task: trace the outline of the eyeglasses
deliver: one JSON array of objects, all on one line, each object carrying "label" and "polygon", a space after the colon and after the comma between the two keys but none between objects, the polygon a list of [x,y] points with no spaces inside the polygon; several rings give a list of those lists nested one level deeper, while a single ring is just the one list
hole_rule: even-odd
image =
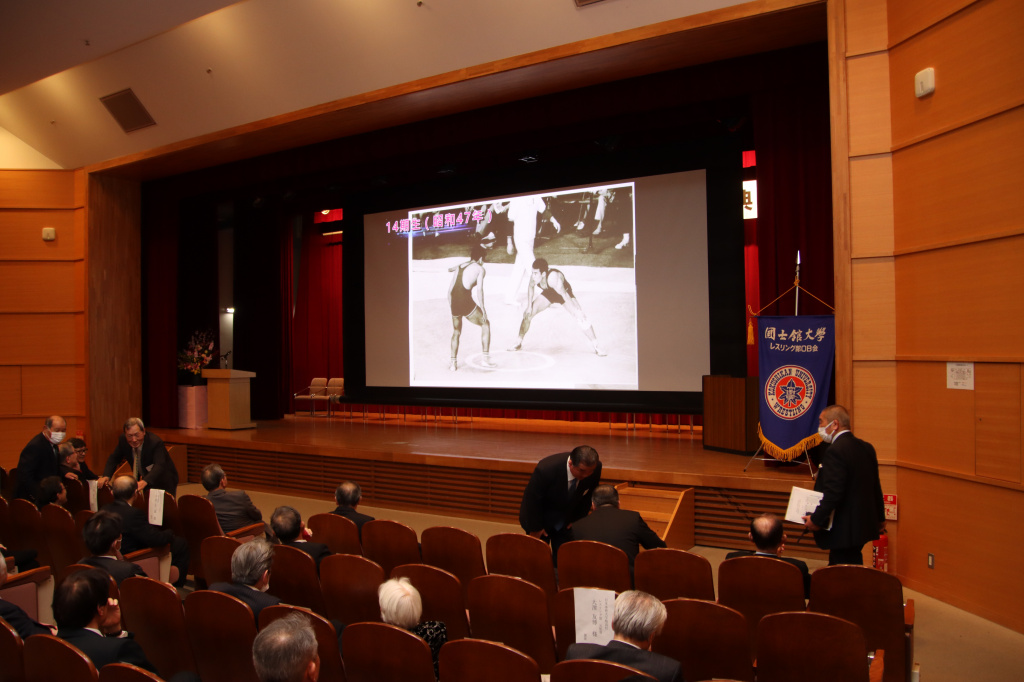
[{"label": "eyeglasses", "polygon": [[89,452],[88,448],[83,448],[81,449],[76,449],[73,451],[77,454],[83,454]]}]

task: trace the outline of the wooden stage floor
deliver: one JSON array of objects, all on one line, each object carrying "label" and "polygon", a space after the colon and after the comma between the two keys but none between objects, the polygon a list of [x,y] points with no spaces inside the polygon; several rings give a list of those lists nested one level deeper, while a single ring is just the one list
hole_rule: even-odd
[{"label": "wooden stage floor", "polygon": [[[782,515],[792,486],[813,487],[807,465],[779,467],[753,461],[745,473],[750,456],[704,450],[699,427],[692,432],[687,424],[664,426],[483,418],[472,418],[461,409],[457,419],[449,409],[444,414],[431,416],[370,413],[336,414],[332,417],[299,415],[261,423],[254,429],[231,431],[204,429],[153,429],[169,444],[185,444],[188,448],[187,480],[195,482],[203,466],[215,460],[225,467],[233,486],[330,498],[340,480],[351,479],[361,483],[367,505],[424,510],[478,518],[516,521],[521,493],[537,461],[545,456],[583,444],[592,445],[601,455],[604,481],[672,489],[694,487],[696,494],[698,544],[745,547],[749,519],[765,510]],[[800,527],[789,528],[790,545],[812,548],[809,536],[793,543]]]}]

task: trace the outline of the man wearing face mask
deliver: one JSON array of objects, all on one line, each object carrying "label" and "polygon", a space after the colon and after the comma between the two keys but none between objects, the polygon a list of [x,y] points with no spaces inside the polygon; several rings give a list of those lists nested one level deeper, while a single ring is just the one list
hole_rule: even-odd
[{"label": "man wearing face mask", "polygon": [[[52,476],[61,476],[60,462],[62,461],[58,453],[58,447],[66,435],[67,427],[65,419],[57,414],[45,419],[45,426],[41,433],[35,435],[22,450],[18,464],[18,487],[15,496],[34,501],[38,491],[40,482],[45,478]],[[67,475],[69,479],[74,475]]]},{"label": "man wearing face mask", "polygon": [[[833,405],[824,409],[819,418],[819,434],[825,442],[830,444],[825,453],[815,483],[815,489],[824,495],[815,511],[803,517],[807,529],[815,532],[815,538],[821,548],[829,549],[829,564],[863,564],[862,550],[865,544],[876,539],[885,525],[884,508],[876,454],[872,445],[855,437],[850,430],[850,415],[843,406]],[[830,515],[832,520],[831,530],[825,530],[829,525]]]}]

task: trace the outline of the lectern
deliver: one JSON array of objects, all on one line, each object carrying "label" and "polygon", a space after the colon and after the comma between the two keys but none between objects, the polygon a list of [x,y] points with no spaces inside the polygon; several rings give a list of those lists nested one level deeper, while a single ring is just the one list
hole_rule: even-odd
[{"label": "lectern", "polygon": [[208,380],[208,419],[207,428],[216,429],[236,429],[255,428],[256,424],[250,420],[250,379],[256,376],[254,372],[250,372],[232,369],[203,369],[202,376]]}]

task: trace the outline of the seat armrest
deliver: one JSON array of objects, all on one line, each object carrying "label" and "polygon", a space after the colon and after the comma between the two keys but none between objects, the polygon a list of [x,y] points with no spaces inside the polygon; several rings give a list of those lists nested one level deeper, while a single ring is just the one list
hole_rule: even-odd
[{"label": "seat armrest", "polygon": [[226,536],[237,539],[243,542],[247,541],[252,538],[261,536],[265,534],[265,526],[263,522],[258,522],[229,532],[225,533]]},{"label": "seat armrest", "polygon": [[913,598],[907,600],[904,606],[904,615],[905,631],[912,631],[914,626],[915,618],[915,604]]},{"label": "seat armrest", "polygon": [[869,667],[869,682],[882,682],[884,673],[884,649],[879,649],[875,651],[875,655]]},{"label": "seat armrest", "polygon": [[4,589],[32,582],[39,584],[46,582],[52,575],[51,567],[46,566],[36,568],[14,574],[9,574],[7,579],[3,586]]}]

